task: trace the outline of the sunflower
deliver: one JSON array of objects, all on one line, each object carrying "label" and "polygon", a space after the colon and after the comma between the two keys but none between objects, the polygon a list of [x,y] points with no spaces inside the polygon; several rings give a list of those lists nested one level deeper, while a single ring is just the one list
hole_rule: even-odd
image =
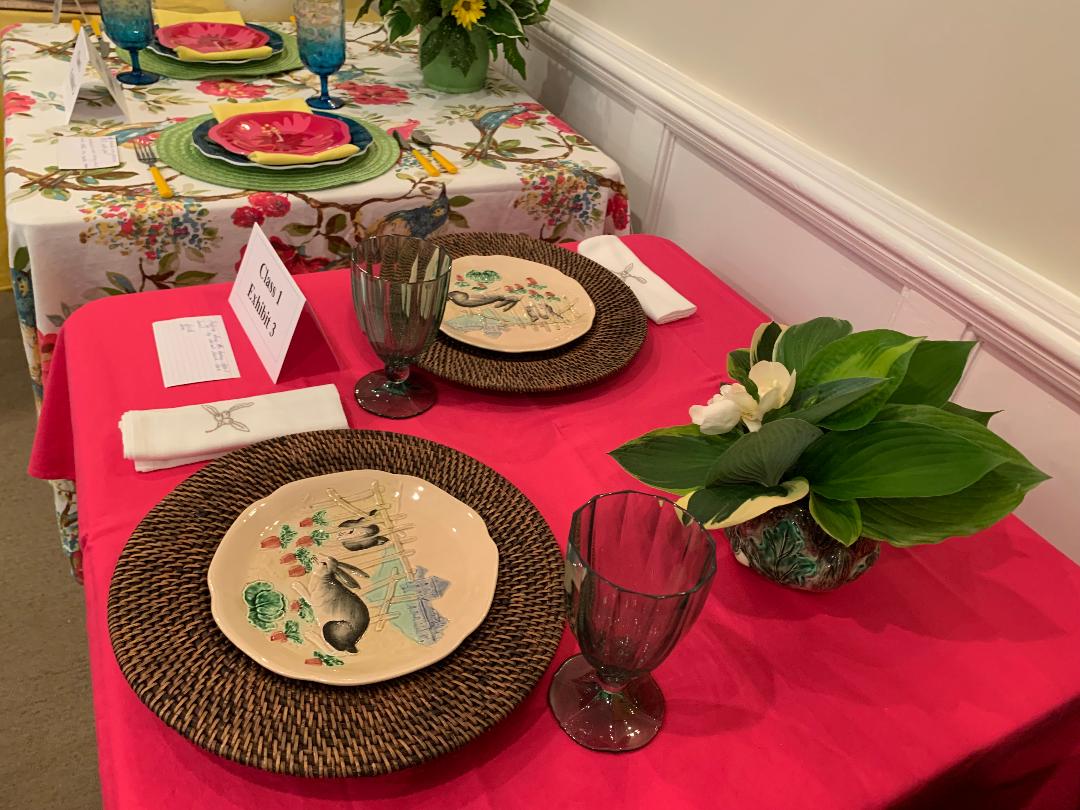
[{"label": "sunflower", "polygon": [[457,0],[451,11],[452,14],[461,26],[467,30],[471,30],[472,26],[484,16],[485,12],[485,5],[484,0]]}]

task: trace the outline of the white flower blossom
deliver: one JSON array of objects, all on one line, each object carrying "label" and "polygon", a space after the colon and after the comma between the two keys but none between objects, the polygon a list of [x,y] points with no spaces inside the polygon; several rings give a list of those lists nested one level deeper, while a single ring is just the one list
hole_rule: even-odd
[{"label": "white flower blossom", "polygon": [[761,360],[750,369],[749,378],[758,388],[758,399],[754,398],[743,385],[738,383],[722,386],[719,393],[711,398],[706,405],[694,405],[689,409],[691,421],[698,426],[703,434],[714,435],[726,433],[742,421],[750,432],[755,432],[760,429],[764,415],[770,411],[784,406],[790,399],[794,391],[796,376],[794,372],[789,373],[782,363]]}]

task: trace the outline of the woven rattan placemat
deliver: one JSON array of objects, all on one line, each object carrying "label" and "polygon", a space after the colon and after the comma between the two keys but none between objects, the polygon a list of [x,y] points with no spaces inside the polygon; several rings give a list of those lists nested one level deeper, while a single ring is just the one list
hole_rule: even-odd
[{"label": "woven rattan placemat", "polygon": [[[144,518],[127,544],[113,575],[108,602],[109,631],[119,666],[139,698],[167,724],[198,745],[231,760],[272,771],[304,776],[378,775],[417,765],[461,746],[504,718],[532,689],[554,656],[563,628],[562,554],[544,519],[529,500],[501,475],[465,454],[427,440],[385,432],[339,430],[296,434],[255,444],[218,459],[182,483]],[[221,537],[244,508],[288,482],[332,472],[370,468],[423,477],[471,506],[483,518],[500,554],[495,597],[484,623],[444,660],[412,674],[371,686],[344,687],[287,679],[261,667],[227,640],[212,619],[206,572]]]},{"label": "woven rattan placemat", "polygon": [[506,392],[529,393],[552,392],[589,385],[613,375],[629,363],[641,347],[647,331],[647,319],[639,303],[625,283],[605,268],[578,254],[552,244],[519,234],[479,233],[458,233],[433,238],[456,258],[467,255],[508,255],[551,266],[579,282],[597,307],[593,327],[583,336],[570,344],[546,351],[511,354],[476,348],[439,333],[434,342],[416,364],[433,374],[468,387]]},{"label": "woven rattan placemat", "polygon": [[227,187],[248,190],[275,191],[311,191],[362,182],[383,175],[395,165],[400,155],[400,149],[392,137],[379,127],[359,121],[374,138],[366,153],[343,164],[327,166],[316,166],[299,170],[278,170],[237,166],[204,156],[196,147],[192,139],[192,132],[211,116],[197,116],[163,129],[156,143],[157,155],[163,163],[189,177]]},{"label": "woven rattan placemat", "polygon": [[[279,32],[283,42],[283,48],[281,52],[266,59],[243,64],[221,64],[184,62],[157,54],[149,50],[141,50],[139,54],[140,65],[144,69],[170,78],[187,80],[251,78],[257,78],[298,69],[303,66],[299,53],[297,41],[294,35]],[[130,64],[132,59],[125,49],[115,48],[116,55],[123,61]]]}]

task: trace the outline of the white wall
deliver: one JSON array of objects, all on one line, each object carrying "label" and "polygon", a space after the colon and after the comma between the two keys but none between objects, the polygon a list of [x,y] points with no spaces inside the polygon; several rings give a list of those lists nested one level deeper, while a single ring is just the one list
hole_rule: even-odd
[{"label": "white wall", "polygon": [[653,0],[565,0],[565,5],[803,141],[971,235],[1077,293],[1080,289],[1080,98],[1080,1],[1060,0],[705,0],[658,3]]},{"label": "white wall", "polygon": [[636,228],[674,239],[752,302],[782,321],[795,322],[826,313],[848,318],[859,328],[887,326],[938,339],[974,338],[981,342],[956,397],[959,403],[985,410],[1005,409],[991,424],[1054,478],[1030,495],[1019,515],[1065,552],[1080,562],[1080,497],[1080,318],[1080,298],[815,150],[556,2],[549,23],[531,35],[528,90],[620,162],[629,186]]}]

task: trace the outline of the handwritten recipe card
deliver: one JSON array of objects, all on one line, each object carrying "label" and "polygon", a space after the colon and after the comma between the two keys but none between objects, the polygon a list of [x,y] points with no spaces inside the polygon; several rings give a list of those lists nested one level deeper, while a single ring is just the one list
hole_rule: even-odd
[{"label": "handwritten recipe card", "polygon": [[218,314],[153,322],[153,329],[164,385],[170,387],[206,381],[240,377],[223,319]]}]

